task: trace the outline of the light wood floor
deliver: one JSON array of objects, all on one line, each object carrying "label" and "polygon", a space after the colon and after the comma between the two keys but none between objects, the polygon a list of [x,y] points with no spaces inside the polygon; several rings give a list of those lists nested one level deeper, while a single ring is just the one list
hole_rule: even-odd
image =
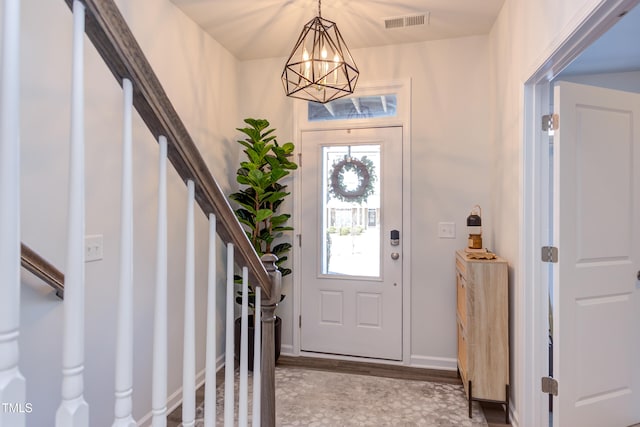
[{"label": "light wood floor", "polygon": [[[456,372],[408,367],[404,366],[348,361],[320,358],[283,356],[279,358],[277,365],[281,367],[286,367],[311,369],[374,376],[422,381],[441,382],[453,384],[462,384]],[[489,427],[503,427],[509,424],[504,424],[505,418],[504,407],[498,404],[482,403],[482,408],[488,423]],[[181,422],[181,407],[179,407],[168,416],[167,427],[178,427]],[[204,398],[204,386],[197,391],[196,400],[196,405],[200,405]],[[217,384],[224,383],[224,373],[222,369],[217,375]]]}]

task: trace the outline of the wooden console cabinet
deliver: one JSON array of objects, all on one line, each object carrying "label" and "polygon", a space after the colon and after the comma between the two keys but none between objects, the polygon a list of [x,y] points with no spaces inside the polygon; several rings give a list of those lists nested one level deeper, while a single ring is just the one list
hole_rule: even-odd
[{"label": "wooden console cabinet", "polygon": [[464,250],[458,250],[456,254],[457,310],[458,352],[457,356],[458,368],[469,402],[469,417],[472,417],[471,410],[473,400],[505,403],[506,422],[509,423],[509,325],[508,265],[505,259],[482,260],[468,259]]}]

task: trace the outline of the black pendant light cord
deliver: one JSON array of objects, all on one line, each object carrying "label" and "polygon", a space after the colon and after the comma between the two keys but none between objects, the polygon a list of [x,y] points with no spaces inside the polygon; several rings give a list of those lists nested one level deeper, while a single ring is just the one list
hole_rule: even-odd
[{"label": "black pendant light cord", "polygon": [[318,0],[318,17],[322,18],[321,17],[321,0]]}]

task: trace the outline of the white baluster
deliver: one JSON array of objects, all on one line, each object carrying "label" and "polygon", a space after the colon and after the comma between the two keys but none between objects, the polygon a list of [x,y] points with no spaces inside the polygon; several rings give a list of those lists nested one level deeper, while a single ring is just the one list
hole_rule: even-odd
[{"label": "white baluster", "polygon": [[19,357],[18,339],[19,335],[20,280],[20,194],[19,115],[19,42],[20,4],[19,0],[5,0],[3,13],[2,58],[0,101],[0,279],[0,365],[0,404],[20,405],[23,410],[10,411],[0,406],[0,427],[23,427],[25,422],[25,380],[18,369]]},{"label": "white baluster", "polygon": [[182,414],[182,425],[185,427],[191,427],[195,425],[195,395],[196,391],[195,382],[195,291],[194,218],[194,182],[190,179],[187,183],[188,191],[187,219],[186,242],[185,281],[184,326],[183,361],[183,391]]},{"label": "white baluster", "polygon": [[216,288],[216,278],[217,274],[216,263],[216,218],[214,214],[209,214],[209,236],[208,279],[207,317],[206,348],[206,360],[204,412],[204,423],[205,427],[214,427],[216,422],[216,358],[217,350],[216,346],[217,334],[216,335],[217,328],[216,319],[217,315]]},{"label": "white baluster", "polygon": [[83,396],[84,346],[84,244],[85,222],[84,149],[84,70],[83,63],[85,8],[81,1],[73,0],[73,41],[72,88],[69,189],[68,233],[65,281],[63,336],[62,401],[56,413],[56,427],[83,427],[89,425],[89,408]]},{"label": "white baluster", "polygon": [[225,365],[225,382],[224,405],[224,427],[233,427],[234,421],[234,326],[234,246],[230,242],[227,246],[227,266],[226,301],[226,320]]},{"label": "white baluster", "polygon": [[241,338],[240,361],[239,403],[238,418],[240,427],[247,427],[248,399],[248,271],[247,267],[243,267],[242,272],[242,294],[241,317]]},{"label": "white baluster", "polygon": [[115,416],[112,427],[136,427],[132,414],[132,396],[133,392],[132,375],[133,353],[133,190],[132,167],[132,122],[133,88],[130,80],[124,78],[123,83],[124,104],[123,109],[122,189],[121,200],[121,229],[119,293],[116,344],[115,403]]},{"label": "white baluster", "polygon": [[167,421],[167,353],[168,349],[167,332],[167,198],[167,139],[163,136],[159,136],[159,151],[158,208],[156,270],[156,286],[154,324],[153,365],[152,410],[153,417],[152,422],[153,427],[166,427]]},{"label": "white baluster", "polygon": [[252,418],[252,427],[260,427],[261,417],[260,419],[261,411],[261,287],[256,286],[255,293],[254,318],[254,352],[253,375],[253,395]]}]

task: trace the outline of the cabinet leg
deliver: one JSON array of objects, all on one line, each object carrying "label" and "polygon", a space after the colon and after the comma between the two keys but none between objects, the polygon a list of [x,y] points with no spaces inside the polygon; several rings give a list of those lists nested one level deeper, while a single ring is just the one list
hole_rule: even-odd
[{"label": "cabinet leg", "polygon": [[505,423],[509,425],[509,410],[510,392],[510,388],[509,384],[506,384],[505,389],[505,400],[506,398],[505,405]]},{"label": "cabinet leg", "polygon": [[472,418],[472,382],[470,379],[468,382],[469,397],[468,400],[468,414],[469,418]]}]

